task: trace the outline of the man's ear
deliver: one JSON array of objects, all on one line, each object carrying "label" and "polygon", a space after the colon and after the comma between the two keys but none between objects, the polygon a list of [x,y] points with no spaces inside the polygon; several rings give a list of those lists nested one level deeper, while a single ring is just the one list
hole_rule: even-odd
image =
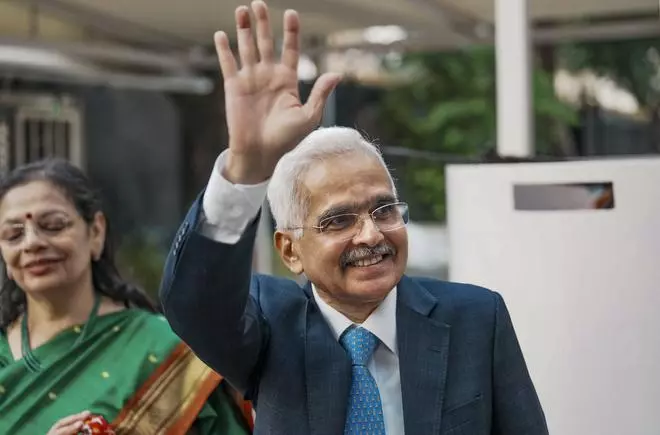
[{"label": "man's ear", "polygon": [[277,229],[274,235],[274,244],[284,264],[293,274],[297,275],[302,274],[304,270],[299,253],[299,243],[295,240],[290,232],[284,232]]}]

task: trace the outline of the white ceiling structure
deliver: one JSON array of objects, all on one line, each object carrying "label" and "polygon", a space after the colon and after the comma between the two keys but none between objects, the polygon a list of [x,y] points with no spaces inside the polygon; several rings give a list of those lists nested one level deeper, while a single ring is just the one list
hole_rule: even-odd
[{"label": "white ceiling structure", "polygon": [[[634,13],[654,12],[657,17],[658,7],[658,2],[654,0],[575,0],[571,1],[563,0],[530,0],[530,11],[534,19],[560,19],[605,15],[627,15]],[[456,6],[460,5],[464,10],[469,11],[481,19],[492,20],[494,12],[494,2],[485,0],[448,0]]]},{"label": "white ceiling structure", "polygon": [[[220,29],[233,33],[235,8],[246,1],[234,0],[60,0],[0,0],[0,45],[52,51],[80,59],[171,70],[182,70],[217,66],[211,42],[213,33]],[[288,8],[298,9],[302,17],[305,52],[310,55],[352,48],[386,51],[398,49],[414,50],[419,49],[440,50],[493,41],[494,0],[266,0],[270,7],[276,32],[281,30],[281,13]],[[657,0],[530,0],[529,7],[536,41],[556,41],[564,39],[611,39],[660,35],[660,25]],[[405,30],[405,38],[390,38],[387,42],[364,38],[364,29],[374,26],[396,26]],[[0,56],[0,68],[5,64]]]},{"label": "white ceiling structure", "polygon": [[[0,36],[26,37],[36,32],[44,38],[79,41],[86,38],[87,29],[103,35],[143,43],[147,46],[179,48],[195,45],[209,45],[214,31],[220,29],[227,30],[231,34],[234,26],[233,11],[239,5],[248,2],[237,0],[0,0]],[[267,0],[277,28],[281,22],[278,18],[286,8],[296,9],[302,14],[305,36],[324,36],[347,30],[363,29],[372,26],[395,25],[405,28],[416,41],[423,41],[430,46],[449,47],[483,37],[488,37],[488,32],[483,33],[469,26],[492,25],[494,13],[494,0]],[[536,22],[563,21],[607,16],[621,18],[607,21],[611,29],[616,24],[645,21],[654,23],[656,34],[660,34],[658,0],[530,0],[529,7],[532,20]],[[40,18],[30,19],[30,11],[37,11]],[[637,34],[649,30],[637,26]],[[590,24],[592,29],[603,26]]]}]

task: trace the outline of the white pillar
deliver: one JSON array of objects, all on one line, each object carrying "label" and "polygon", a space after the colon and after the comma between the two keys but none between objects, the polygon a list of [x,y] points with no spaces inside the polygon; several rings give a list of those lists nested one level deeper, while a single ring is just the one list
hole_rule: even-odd
[{"label": "white pillar", "polygon": [[497,150],[500,155],[512,157],[531,157],[534,153],[534,133],[533,98],[531,82],[532,65],[531,52],[531,40],[527,0],[495,0],[496,35],[497,113]]}]

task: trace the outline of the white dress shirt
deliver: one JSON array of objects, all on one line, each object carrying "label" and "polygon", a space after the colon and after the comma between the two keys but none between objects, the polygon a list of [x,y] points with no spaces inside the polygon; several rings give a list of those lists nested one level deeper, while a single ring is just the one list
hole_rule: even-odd
[{"label": "white dress shirt", "polygon": [[[201,231],[205,236],[222,243],[231,244],[237,243],[246,228],[256,216],[265,199],[268,181],[254,185],[235,185],[224,178],[221,173],[226,157],[226,150],[217,159],[203,198],[204,219],[201,225]],[[373,313],[361,325],[381,340],[367,366],[374,377],[380,393],[386,430],[387,435],[404,435],[404,426],[396,326],[396,309],[397,291],[396,286]],[[314,298],[324,318],[330,327],[337,341],[343,333],[353,322],[323,301],[313,285]]]}]

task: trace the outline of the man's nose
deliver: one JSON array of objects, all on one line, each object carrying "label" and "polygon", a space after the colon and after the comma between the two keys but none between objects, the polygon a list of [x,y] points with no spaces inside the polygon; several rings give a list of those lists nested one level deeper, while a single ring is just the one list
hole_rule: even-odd
[{"label": "man's nose", "polygon": [[384,238],[383,234],[370,216],[369,216],[361,220],[359,229],[353,240],[356,245],[362,244],[368,246],[375,246],[379,244]]}]

